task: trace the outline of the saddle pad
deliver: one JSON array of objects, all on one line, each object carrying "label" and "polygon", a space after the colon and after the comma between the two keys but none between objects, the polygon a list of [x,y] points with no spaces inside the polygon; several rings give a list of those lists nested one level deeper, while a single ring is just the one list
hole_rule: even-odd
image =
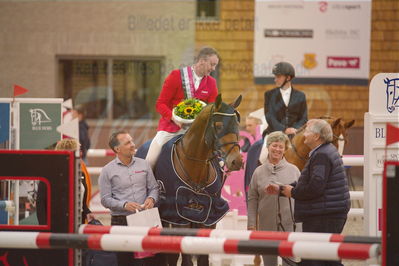
[{"label": "saddle pad", "polygon": [[212,204],[212,198],[208,195],[201,193],[196,192],[193,190],[187,187],[180,186],[176,192],[176,209],[179,216],[190,221],[197,223],[204,223],[208,219]]},{"label": "saddle pad", "polygon": [[210,226],[218,222],[228,212],[229,208],[227,201],[221,198],[222,178],[223,176],[220,170],[216,166],[218,162],[211,162],[218,175],[214,182],[206,187],[200,192],[196,192],[187,184],[186,184],[176,172],[172,162],[174,142],[181,136],[177,136],[166,143],[163,147],[155,169],[155,176],[159,185],[159,199],[158,204],[161,220],[173,224],[182,225],[186,225],[192,222],[199,223]]}]

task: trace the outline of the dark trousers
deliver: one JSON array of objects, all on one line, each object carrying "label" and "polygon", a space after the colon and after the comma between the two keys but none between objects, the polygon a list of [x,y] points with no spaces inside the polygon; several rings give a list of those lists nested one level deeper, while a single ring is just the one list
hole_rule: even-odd
[{"label": "dark trousers", "polygon": [[[326,218],[320,217],[317,219],[313,219],[304,221],[302,225],[303,232],[331,233],[339,234],[343,232],[342,231],[346,222],[346,219],[340,219]],[[306,260],[302,260],[300,264],[302,266],[344,266],[340,261],[328,261]]]},{"label": "dark trousers", "polygon": [[[117,252],[116,255],[117,253],[118,266],[140,266],[144,265],[141,260],[135,259],[133,253],[134,252]],[[111,225],[118,225],[127,226],[127,223],[126,216],[111,216]]]},{"label": "dark trousers", "polygon": [[[158,254],[152,257],[150,257],[142,259],[138,259],[134,258],[134,256],[133,252],[117,252],[116,255],[117,253],[118,266],[158,266],[163,264],[162,260],[163,258],[159,255]],[[111,225],[118,225],[127,226],[127,223],[126,216],[111,216]]]}]

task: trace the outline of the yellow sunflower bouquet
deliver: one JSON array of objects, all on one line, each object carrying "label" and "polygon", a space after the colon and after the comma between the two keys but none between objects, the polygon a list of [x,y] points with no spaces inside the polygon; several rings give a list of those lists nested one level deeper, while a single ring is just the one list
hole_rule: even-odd
[{"label": "yellow sunflower bouquet", "polygon": [[193,122],[195,118],[206,105],[205,103],[199,100],[194,98],[190,98],[182,101],[173,109],[173,117],[179,122],[185,124],[189,124]]}]

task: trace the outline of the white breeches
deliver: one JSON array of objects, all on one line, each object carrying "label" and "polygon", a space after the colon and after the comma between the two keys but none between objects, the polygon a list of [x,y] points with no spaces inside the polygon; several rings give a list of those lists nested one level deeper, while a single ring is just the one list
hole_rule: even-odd
[{"label": "white breeches", "polygon": [[153,170],[161,151],[163,145],[171,139],[177,135],[185,133],[186,129],[182,129],[177,132],[172,133],[165,131],[158,131],[153,140],[150,146],[147,154],[146,159],[150,164]]}]

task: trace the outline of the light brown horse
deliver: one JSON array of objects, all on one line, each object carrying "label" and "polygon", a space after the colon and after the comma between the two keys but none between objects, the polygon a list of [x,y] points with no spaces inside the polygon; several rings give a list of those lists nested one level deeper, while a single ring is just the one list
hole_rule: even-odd
[{"label": "light brown horse", "polygon": [[[226,176],[222,171],[224,167],[219,164],[224,164],[228,171],[233,171],[241,169],[243,162],[239,144],[239,114],[236,110],[241,101],[241,95],[233,103],[229,104],[222,102],[222,98],[219,94],[214,104],[207,105],[199,114],[184,135],[171,140],[165,144],[155,167],[155,176],[159,185],[160,197],[158,204],[161,219],[164,227],[201,228],[214,228],[216,224],[229,210],[228,204],[221,196],[221,192]],[[164,260],[167,265],[176,265],[178,258],[178,254],[167,254]],[[202,255],[198,257],[197,265],[208,265],[208,256]],[[182,255],[182,265],[192,265],[190,255]]]},{"label": "light brown horse", "polygon": [[[292,138],[291,143],[291,147],[285,153],[285,157],[287,161],[297,166],[300,171],[301,171],[307,162],[310,149],[304,142],[305,138],[303,134],[306,126],[306,125],[299,129],[296,135]],[[333,139],[332,144],[339,149],[342,155],[343,150],[343,146],[347,141],[347,129],[351,127],[355,121],[353,120],[346,122],[345,123],[341,117],[336,119],[329,117],[322,117],[319,119],[323,119],[330,123],[333,131]]]},{"label": "light brown horse", "polygon": [[214,168],[211,164],[211,160],[217,155],[221,156],[229,171],[235,171],[241,169],[243,161],[238,142],[238,134],[239,120],[238,113],[234,110],[240,104],[241,96],[238,97],[234,102],[229,105],[223,103],[220,94],[215,103],[207,106],[198,116],[184,135],[181,140],[176,143],[176,148],[173,154],[173,163],[177,172],[186,182],[205,186],[215,181],[216,173]]}]

